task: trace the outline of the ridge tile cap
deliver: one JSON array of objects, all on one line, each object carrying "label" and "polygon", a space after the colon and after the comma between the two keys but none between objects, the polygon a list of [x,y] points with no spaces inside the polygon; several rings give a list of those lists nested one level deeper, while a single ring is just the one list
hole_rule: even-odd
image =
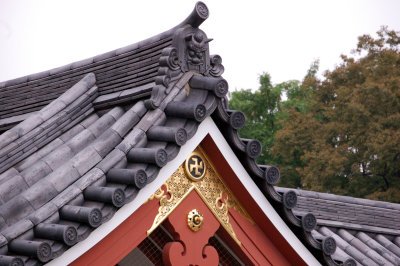
[{"label": "ridge tile cap", "polygon": [[396,203],[387,202],[367,199],[351,197],[351,196],[336,195],[336,194],[304,190],[300,189],[289,188],[279,187],[274,188],[279,192],[285,192],[289,190],[294,190],[298,196],[306,198],[326,199],[328,200],[341,202],[354,204],[358,205],[362,205],[386,209],[400,210],[400,204]]},{"label": "ridge tile cap", "polygon": [[321,219],[319,218],[316,223],[320,226],[325,226],[337,228],[338,228],[361,231],[380,234],[386,234],[391,235],[400,236],[400,230],[399,230],[388,228],[379,227],[367,225],[361,225],[353,223],[342,222],[329,220]]},{"label": "ridge tile cap", "polygon": [[7,237],[4,237],[0,232],[0,248],[6,245],[8,242],[6,238]]},{"label": "ridge tile cap", "polygon": [[33,223],[29,220],[27,219],[23,219],[19,221],[4,229],[1,233],[8,241],[10,241],[16,238],[34,227]]}]

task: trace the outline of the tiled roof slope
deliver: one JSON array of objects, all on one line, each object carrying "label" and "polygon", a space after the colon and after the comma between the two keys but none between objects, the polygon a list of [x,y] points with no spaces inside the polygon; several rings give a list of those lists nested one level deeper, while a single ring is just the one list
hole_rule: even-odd
[{"label": "tiled roof slope", "polygon": [[[317,238],[324,236],[331,236],[336,240],[337,246],[336,252],[331,257],[343,260],[347,258],[353,258],[357,264],[366,265],[400,265],[400,204],[369,200],[318,192],[299,190],[295,190],[298,199],[296,207],[293,209],[295,213],[310,212],[316,216],[317,220],[317,228],[311,232]],[[286,188],[281,188],[277,187],[276,190],[283,193],[289,190]]]},{"label": "tiled roof slope", "polygon": [[[260,141],[239,138],[238,131],[246,122],[242,112],[229,110],[227,100],[228,84],[221,76],[224,70],[221,58],[217,55],[209,55],[209,39],[198,27],[208,16],[208,10],[204,3],[198,2],[189,17],[175,28],[141,43],[61,68],[3,83],[1,92],[8,94],[13,87],[16,94],[34,92],[52,94],[45,88],[62,83],[61,89],[47,100],[34,100],[40,103],[36,112],[17,125],[0,136],[0,265],[32,265],[44,263],[60,255],[71,246],[84,239],[97,227],[111,218],[116,211],[127,202],[134,200],[139,190],[147,184],[156,180],[159,170],[177,155],[182,145],[195,134],[199,123],[207,117],[211,116],[253,180],[293,231],[322,263],[333,265],[355,262],[351,260],[331,260],[337,246],[334,237],[312,234],[317,224],[315,216],[310,213],[295,213],[291,210],[296,206],[297,194],[293,191],[277,192],[274,187],[279,178],[279,170],[273,166],[256,165],[255,159],[262,153]],[[154,75],[147,72],[149,79],[141,83],[135,82],[137,64],[128,76],[122,77],[131,65],[131,60],[123,57],[141,53],[141,48],[147,50],[137,58],[146,57],[154,43],[158,48],[157,61],[150,64],[155,70]],[[4,112],[14,119],[17,115],[10,104]],[[121,71],[113,72],[118,67]],[[105,76],[110,82],[104,81]]]},{"label": "tiled roof slope", "polygon": [[164,48],[171,46],[173,34],[177,29],[191,22],[190,17],[175,27],[167,31],[140,42],[54,69],[6,81],[0,83],[0,133],[12,127],[17,123],[22,121],[54,100],[81,79],[85,74],[92,73],[96,74],[96,84],[98,88],[98,94],[103,96],[94,103],[96,109],[108,107],[114,104],[118,104],[149,96],[152,86],[148,84],[154,83],[159,67],[159,59]]},{"label": "tiled roof slope", "polygon": [[[140,86],[154,82],[158,68],[158,62],[162,49],[171,44],[171,33],[166,32],[165,34],[134,45],[75,63],[53,70],[43,72],[33,75],[10,81],[0,83],[0,127],[6,128],[7,125],[13,122],[10,118],[19,115],[19,116],[39,110],[58,97],[86,74],[93,73],[96,75],[96,83],[99,95],[115,94],[129,88],[140,88]],[[131,92],[129,96],[135,95],[140,96],[144,93],[150,94],[151,88],[147,87],[147,90],[136,90]]]}]

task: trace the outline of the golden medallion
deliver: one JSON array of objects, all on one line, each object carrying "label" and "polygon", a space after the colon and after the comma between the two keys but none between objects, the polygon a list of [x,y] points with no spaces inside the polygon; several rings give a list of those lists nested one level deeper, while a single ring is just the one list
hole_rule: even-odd
[{"label": "golden medallion", "polygon": [[201,154],[197,152],[193,152],[188,158],[185,162],[185,167],[186,173],[191,180],[195,181],[199,181],[203,178],[206,173],[206,168],[205,161],[202,155]]},{"label": "golden medallion", "polygon": [[190,211],[187,216],[187,223],[189,227],[192,231],[197,231],[202,227],[203,221],[203,217],[201,213],[196,209],[194,209]]},{"label": "golden medallion", "polygon": [[[180,166],[175,172],[149,199],[159,199],[159,209],[151,227],[147,232],[149,236],[175,209],[194,189],[196,191],[217,219],[224,228],[231,236],[240,247],[241,243],[237,237],[230,221],[228,212],[230,208],[234,209],[253,224],[253,220],[248,214],[238,201],[219,175],[210,161],[199,146],[188,158],[185,163]],[[202,217],[193,215],[191,216],[193,224],[202,223]],[[189,213],[187,217],[188,226],[191,228],[189,224]],[[194,175],[188,174],[192,172]],[[165,189],[161,189],[164,185]]]}]

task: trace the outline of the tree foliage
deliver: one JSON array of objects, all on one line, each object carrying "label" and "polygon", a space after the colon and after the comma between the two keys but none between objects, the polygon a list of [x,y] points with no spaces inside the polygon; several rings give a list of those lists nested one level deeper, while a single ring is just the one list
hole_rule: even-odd
[{"label": "tree foliage", "polygon": [[274,145],[274,137],[278,128],[277,123],[277,112],[280,107],[282,90],[281,86],[272,86],[269,74],[264,74],[259,77],[260,83],[260,87],[257,91],[253,92],[250,89],[246,90],[236,91],[232,93],[232,98],[230,102],[230,108],[243,111],[246,115],[246,127],[240,131],[240,136],[247,138],[255,138],[255,135],[263,144],[263,152],[259,159],[261,162],[274,160],[271,157],[269,150]]},{"label": "tree foliage", "polygon": [[[366,35],[359,37],[359,41],[353,57],[342,56],[343,62],[332,71],[327,71],[322,81],[314,77],[319,63],[313,63],[302,82],[291,81],[272,86],[269,75],[262,75],[260,80],[265,82],[256,92],[242,91],[232,93],[231,108],[243,110],[249,118],[249,124],[243,131],[245,136],[259,139],[265,147],[260,163],[277,164],[282,172],[281,185],[374,199],[400,202],[400,34],[382,27],[377,38]],[[283,101],[281,96],[284,91],[288,99]]]}]

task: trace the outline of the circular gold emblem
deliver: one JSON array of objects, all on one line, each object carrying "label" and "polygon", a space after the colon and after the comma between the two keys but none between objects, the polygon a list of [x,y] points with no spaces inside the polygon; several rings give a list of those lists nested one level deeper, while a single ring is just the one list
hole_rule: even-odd
[{"label": "circular gold emblem", "polygon": [[190,229],[194,231],[198,231],[201,227],[203,223],[203,217],[201,213],[198,210],[194,209],[188,213],[187,220],[188,225]]},{"label": "circular gold emblem", "polygon": [[185,169],[188,176],[191,180],[196,181],[200,181],[204,176],[206,172],[206,168],[205,161],[202,156],[198,153],[197,152],[193,152],[186,161],[185,164]]}]

